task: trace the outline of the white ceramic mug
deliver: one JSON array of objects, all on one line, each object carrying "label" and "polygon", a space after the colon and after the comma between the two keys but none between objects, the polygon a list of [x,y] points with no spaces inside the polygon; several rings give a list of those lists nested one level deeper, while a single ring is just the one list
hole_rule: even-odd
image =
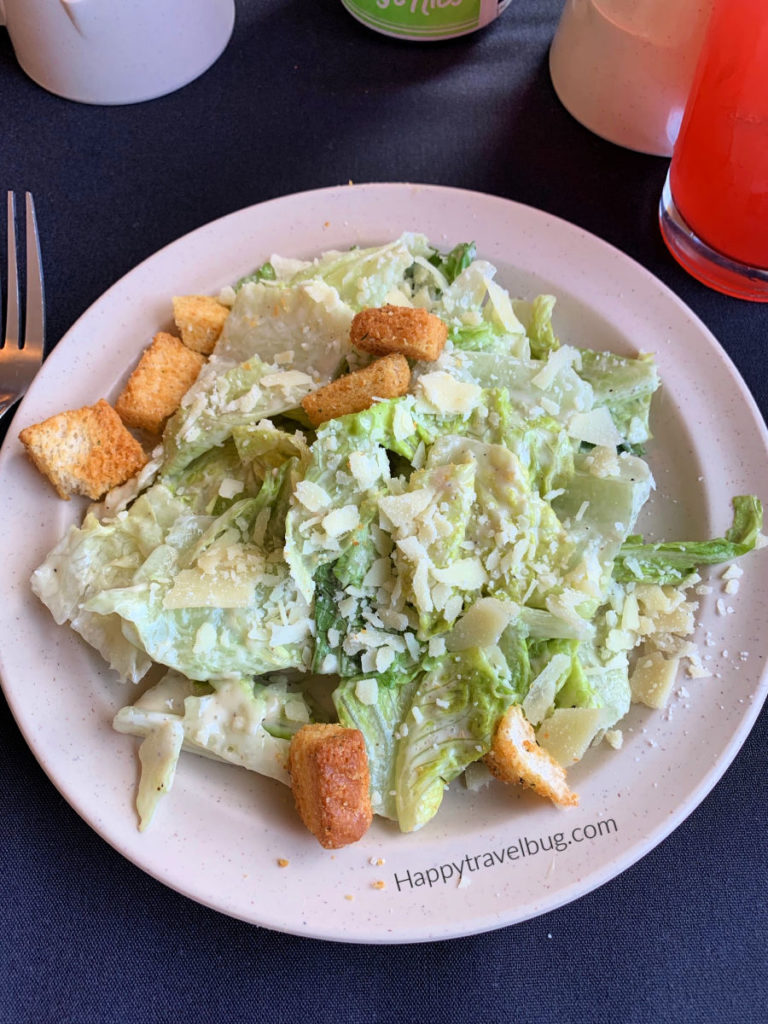
[{"label": "white ceramic mug", "polygon": [[120,104],[140,102],[172,92],[204,73],[223,52],[233,31],[236,0],[0,0],[0,23],[6,24],[17,59],[25,72],[42,87],[65,98],[92,104]]}]

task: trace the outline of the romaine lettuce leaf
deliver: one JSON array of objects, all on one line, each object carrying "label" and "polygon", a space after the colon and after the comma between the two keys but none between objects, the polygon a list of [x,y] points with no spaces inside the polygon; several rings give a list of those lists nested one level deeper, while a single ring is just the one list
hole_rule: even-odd
[{"label": "romaine lettuce leaf", "polygon": [[[183,731],[182,749],[240,766],[285,783],[290,784],[287,767],[290,738],[276,735],[278,723],[289,721],[298,729],[311,718],[303,696],[278,685],[263,686],[245,679],[231,679],[213,683],[208,692],[198,693],[177,673],[169,673],[156,689],[151,690],[134,705],[123,708],[116,714],[112,724],[117,731],[140,736],[150,736],[158,729],[170,723]],[[177,698],[169,709],[166,696],[170,685]],[[185,682],[190,687],[187,696],[183,695]]]},{"label": "romaine lettuce leaf", "polygon": [[613,576],[616,581],[624,583],[633,581],[676,585],[681,583],[699,567],[731,560],[753,550],[761,533],[763,517],[762,505],[757,497],[749,495],[733,497],[733,523],[723,538],[717,538],[707,541],[672,541],[646,544],[640,536],[630,536],[622,545],[613,570]]},{"label": "romaine lettuce leaf", "polygon": [[460,379],[471,380],[485,389],[495,388],[504,389],[508,394],[508,400],[520,420],[527,421],[538,419],[547,415],[566,427],[574,415],[590,411],[595,403],[591,385],[580,376],[575,367],[581,357],[578,350],[563,345],[554,357],[541,360],[521,359],[509,354],[501,354],[490,351],[463,351],[452,355],[446,363],[446,369]]},{"label": "romaine lettuce leaf", "polygon": [[238,292],[215,349],[215,359],[224,363],[244,365],[254,358],[272,366],[278,359],[280,368],[308,373],[318,382],[326,382],[337,374],[349,349],[349,329],[354,312],[341,298],[335,288],[319,279],[290,285],[263,280],[242,285]]},{"label": "romaine lettuce leaf", "polygon": [[258,498],[239,500],[195,537],[183,532],[175,548],[170,530],[161,549],[165,556],[150,574],[145,567],[131,585],[112,587],[90,595],[82,607],[93,616],[120,616],[123,632],[154,661],[174,668],[192,679],[205,680],[234,674],[255,675],[292,667],[306,667],[311,648],[312,622],[308,607],[298,593],[284,562],[271,560],[250,540],[262,506]]},{"label": "romaine lettuce leaf", "polygon": [[599,706],[599,697],[586,672],[580,658],[581,645],[572,641],[559,641],[563,646],[559,649],[570,657],[570,668],[566,677],[557,691],[554,704],[559,708],[586,707],[594,707]]},{"label": "romaine lettuce leaf", "polygon": [[435,249],[427,259],[443,274],[449,284],[452,284],[455,280],[476,258],[476,249],[475,243],[461,243],[457,245],[447,253],[441,253]]},{"label": "romaine lettuce leaf", "polygon": [[157,484],[135,501],[130,510],[102,523],[88,516],[80,529],[73,528],[34,575],[31,585],[59,622],[70,620],[73,628],[101,652],[110,665],[125,677],[137,682],[154,661],[177,668],[193,679],[203,679],[235,673],[252,674],[306,664],[313,626],[307,606],[296,591],[284,562],[274,562],[252,539],[265,505],[261,495],[232,503],[219,517],[193,515],[184,501],[174,496],[161,484]]},{"label": "romaine lettuce leaf", "polygon": [[523,300],[514,300],[513,305],[515,313],[524,325],[529,340],[531,357],[535,359],[544,359],[552,351],[560,347],[559,339],[555,336],[552,324],[552,317],[556,301],[555,296],[543,294],[534,298],[530,303]]},{"label": "romaine lettuce leaf", "polygon": [[289,433],[278,428],[269,420],[264,419],[234,427],[232,433],[237,454],[242,463],[253,467],[258,474],[263,477],[267,471],[278,468],[291,458],[295,458],[305,463],[309,461],[309,450],[304,434],[299,430]]},{"label": "romaine lettuce leaf", "polygon": [[397,816],[401,830],[408,832],[420,828],[435,815],[440,805],[446,785],[464,771],[469,764],[482,758],[490,748],[495,727],[506,709],[514,701],[515,693],[506,674],[499,671],[499,658],[492,663],[487,652],[472,648],[436,659],[421,678],[404,721],[407,731],[401,727],[395,758],[395,796]]},{"label": "romaine lettuce leaf", "polygon": [[316,630],[312,664],[312,672],[329,674],[336,673],[342,677],[357,676],[360,672],[360,656],[346,654],[343,643],[348,631],[358,630],[364,626],[358,607],[352,616],[342,614],[338,606],[344,595],[344,591],[334,571],[334,563],[326,563],[318,568],[315,573],[314,617]]},{"label": "romaine lettuce leaf", "polygon": [[454,349],[490,353],[507,356],[510,350],[510,340],[507,334],[488,321],[483,321],[479,323],[459,324],[452,327],[449,333],[449,339]]},{"label": "romaine lettuce leaf", "polygon": [[31,589],[49,609],[58,624],[69,621],[72,628],[101,653],[109,665],[123,677],[133,681],[140,679],[150,668],[151,658],[133,633],[124,630],[119,616],[96,614],[85,606],[91,598],[107,590],[131,586],[138,570],[163,546],[168,529],[179,519],[185,522],[188,507],[161,485],[154,485],[134,502],[129,510],[100,522],[92,515],[87,515],[81,527],[72,526],[31,577]]},{"label": "romaine lettuce leaf", "polygon": [[289,459],[280,466],[270,471],[265,477],[256,500],[256,513],[251,538],[255,545],[269,555],[283,551],[285,543],[285,526],[291,498],[296,485],[301,478],[300,464],[299,459],[294,457]]},{"label": "romaine lettuce leaf", "polygon": [[596,641],[580,643],[578,654],[579,660],[589,691],[589,704],[581,704],[601,709],[601,715],[597,722],[596,732],[602,729],[609,729],[629,712],[631,700],[631,690],[629,680],[629,659],[626,651],[610,652]]},{"label": "romaine lettuce leaf", "polygon": [[522,701],[529,689],[532,674],[530,662],[529,647],[527,640],[528,630],[520,618],[509,624],[502,633],[498,642],[498,647],[507,664],[509,683],[514,692],[515,698],[514,702]]},{"label": "romaine lettuce leaf", "polygon": [[563,493],[553,498],[553,507],[567,531],[572,547],[571,559],[567,572],[569,585],[581,592],[587,617],[591,618],[605,598],[615,568],[614,562],[635,525],[639,513],[650,495],[653,483],[649,468],[643,460],[627,453],[607,452],[605,460],[595,451],[576,456],[574,474]]},{"label": "romaine lettuce leaf", "polygon": [[429,451],[427,467],[470,460],[475,463],[474,500],[467,529],[467,544],[488,575],[482,593],[502,595],[517,603],[546,607],[547,597],[562,590],[564,573],[572,555],[572,545],[559,520],[547,501],[532,489],[526,472],[515,454],[502,445],[489,445],[467,438],[454,436],[439,438]]},{"label": "romaine lettuce leaf", "polygon": [[608,407],[614,423],[628,445],[641,445],[651,437],[649,421],[651,400],[660,383],[658,372],[652,357],[644,356],[634,359],[620,356],[614,353],[582,350],[579,376],[591,385],[593,391],[595,407]]},{"label": "romaine lettuce leaf", "polygon": [[[397,806],[395,798],[395,754],[402,725],[411,706],[421,673],[416,666],[386,681],[377,675],[344,679],[334,692],[333,698],[340,723],[346,727],[359,729],[364,736],[370,772],[371,802],[374,813],[397,821]],[[376,679],[376,700],[372,703],[364,703],[357,694],[357,687],[362,677]]]},{"label": "romaine lettuce leaf", "polygon": [[557,420],[547,415],[528,420],[510,414],[503,437],[503,444],[516,455],[528,473],[530,484],[548,501],[552,493],[569,486],[574,472],[574,452],[576,444]]},{"label": "romaine lettuce leaf", "polygon": [[[400,492],[380,497],[378,504],[382,527],[390,533],[395,544],[394,562],[398,586],[407,601],[418,611],[420,624],[419,635],[423,637],[447,627],[459,614],[464,600],[457,595],[476,589],[479,584],[473,580],[478,574],[464,571],[459,555],[466,536],[474,495],[475,463],[469,461],[433,466],[412,473],[407,488]],[[486,576],[479,565],[483,581]]]},{"label": "romaine lettuce leaf", "polygon": [[160,801],[172,788],[176,768],[184,737],[184,731],[180,722],[167,720],[160,723],[148,732],[139,748],[139,759],[141,767],[141,774],[136,801],[136,805],[139,818],[139,830],[143,831],[149,826]]},{"label": "romaine lettuce leaf", "polygon": [[423,235],[405,233],[396,241],[380,246],[365,248],[353,248],[346,251],[328,251],[297,272],[290,280],[292,285],[308,282],[323,282],[335,290],[342,301],[356,311],[366,307],[377,307],[396,299],[402,303],[405,299],[406,273],[418,258],[426,263],[433,250]]},{"label": "romaine lettuce leaf", "polygon": [[389,465],[385,449],[372,438],[346,434],[338,428],[338,421],[332,421],[318,430],[303,477],[292,493],[285,526],[285,558],[300,591],[308,602],[314,594],[314,574],[319,566],[338,559],[348,549],[363,543],[371,522],[364,512],[377,493],[382,492],[389,477]]},{"label": "romaine lettuce leaf", "polygon": [[277,371],[254,356],[242,364],[213,373],[213,358],[206,368],[212,373],[203,377],[203,372],[185,397],[181,406],[168,421],[163,437],[164,463],[161,478],[173,486],[174,481],[187,466],[204,453],[223,444],[237,427],[245,427],[266,418],[294,409],[315,385],[312,377],[302,372]]},{"label": "romaine lettuce leaf", "polygon": [[274,265],[269,260],[260,265],[251,273],[240,278],[236,283],[234,287],[235,291],[239,290],[243,285],[250,283],[256,283],[262,281],[272,281],[277,279],[277,274]]},{"label": "romaine lettuce leaf", "polygon": [[257,494],[261,484],[260,479],[254,475],[250,466],[243,463],[233,442],[230,438],[220,446],[208,450],[191,462],[177,475],[166,483],[177,497],[185,500],[191,512],[200,515],[219,515],[236,499]]}]

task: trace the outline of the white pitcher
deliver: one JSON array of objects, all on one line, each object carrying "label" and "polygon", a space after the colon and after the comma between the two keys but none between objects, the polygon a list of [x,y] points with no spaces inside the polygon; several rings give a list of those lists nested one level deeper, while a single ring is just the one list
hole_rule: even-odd
[{"label": "white pitcher", "polygon": [[662,156],[671,156],[713,0],[567,0],[550,51],[550,70],[554,88],[563,104],[575,118],[598,135],[627,148]]},{"label": "white pitcher", "polygon": [[119,104],[139,102],[169,93],[198,77],[221,55],[231,36],[235,14],[235,0],[0,0],[0,23],[6,24],[18,62],[30,77],[46,89],[68,99],[95,104]]}]

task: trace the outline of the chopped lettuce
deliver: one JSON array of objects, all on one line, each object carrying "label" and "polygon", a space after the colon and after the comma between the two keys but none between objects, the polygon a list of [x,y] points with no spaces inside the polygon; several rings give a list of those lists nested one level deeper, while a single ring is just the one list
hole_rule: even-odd
[{"label": "chopped lettuce", "polygon": [[266,261],[259,266],[251,273],[240,278],[234,287],[237,290],[246,284],[270,280],[275,280],[277,276],[274,265],[270,261]]},{"label": "chopped lettuce", "polygon": [[405,721],[407,732],[401,727],[394,760],[395,801],[399,826],[405,833],[420,828],[432,818],[441,804],[446,786],[472,763],[481,759],[489,751],[497,722],[514,699],[515,693],[504,671],[499,671],[500,665],[507,666],[503,659],[476,647],[443,656],[426,670],[415,691]]},{"label": "chopped lettuce", "polygon": [[[183,404],[168,421],[163,437],[164,461],[161,477],[171,486],[183,470],[203,454],[225,443],[237,427],[244,427],[256,421],[291,410],[300,404],[301,400],[314,386],[313,378],[303,372],[279,371],[253,357],[242,364],[224,369],[216,376],[202,372],[185,397]],[[211,370],[214,365],[212,360],[206,369]]]},{"label": "chopped lettuce", "polygon": [[[371,798],[374,813],[393,820],[398,818],[396,796],[395,755],[403,723],[411,706],[421,674],[415,667],[386,682],[377,675],[365,677],[359,676],[343,680],[334,692],[333,698],[340,722],[347,727],[358,729],[363,733],[369,763]],[[363,701],[358,695],[358,684],[364,679],[375,679],[375,699]]]},{"label": "chopped lettuce", "polygon": [[171,789],[175,775],[176,767],[184,738],[184,730],[181,722],[168,720],[162,722],[148,732],[139,748],[139,759],[142,771],[136,801],[137,809],[140,821],[139,827],[142,832],[149,826],[160,801]]},{"label": "chopped lettuce", "polygon": [[[641,644],[640,585],[671,604],[701,566],[732,560],[762,545],[762,506],[755,496],[734,497],[733,524],[723,538],[650,542],[634,532],[655,483],[641,450],[651,436],[651,406],[660,381],[653,359],[574,348],[556,317],[553,295],[512,298],[470,242],[440,252],[422,235],[409,232],[386,244],[326,252],[311,260],[272,255],[221,295],[232,306],[216,348],[166,427],[162,444],[141,476],[111,493],[61,539],[32,577],[32,587],[58,623],[68,622],[123,679],[137,682],[162,665],[166,675],[114,718],[115,729],[140,736],[139,828],[145,829],[172,786],[180,749],[223,760],[285,782],[291,738],[305,724],[331,720],[361,731],[367,749],[373,810],[408,832],[424,826],[438,810],[446,787],[488,752],[499,720],[512,703],[519,705],[544,749],[569,765],[627,714],[635,644]],[[308,393],[371,359],[349,346],[349,328],[356,311],[386,304],[426,309],[446,323],[448,341],[436,362],[412,362],[409,392],[312,428],[300,404]]]},{"label": "chopped lettuce", "polygon": [[554,332],[552,324],[552,318],[556,301],[554,296],[545,294],[535,297],[530,304],[520,301],[513,304],[516,314],[524,324],[530,344],[530,354],[535,359],[541,359],[560,347],[560,343]]},{"label": "chopped lettuce", "polygon": [[128,511],[119,513],[115,518],[100,522],[91,514],[87,515],[81,527],[72,527],[33,574],[31,581],[32,590],[49,609],[59,625],[66,622],[102,655],[110,666],[125,678],[138,682],[151,667],[152,657],[135,634],[123,628],[124,624],[119,615],[99,612],[88,608],[88,602],[114,589],[131,587],[136,574],[148,560],[162,560],[167,532],[173,526],[182,531],[189,527],[194,537],[198,531],[187,514],[186,506],[161,485],[155,485],[137,499]]},{"label": "chopped lettuce", "polygon": [[348,337],[353,311],[334,288],[322,281],[310,281],[289,287],[280,282],[262,281],[245,284],[240,288],[215,349],[216,360],[244,366],[254,358],[277,369],[282,367],[288,372],[303,372],[318,380],[330,380],[338,371],[349,347]]},{"label": "chopped lettuce", "polygon": [[235,674],[256,674],[306,665],[311,626],[308,609],[297,590],[283,561],[270,561],[251,539],[262,506],[258,498],[240,500],[211,522],[197,517],[196,527],[178,535],[170,531],[156,551],[164,555],[156,564],[140,566],[130,585],[110,587],[90,596],[83,604],[84,611],[96,616],[119,616],[124,632],[153,660],[182,672],[192,679],[203,680]]},{"label": "chopped lettuce", "polygon": [[430,266],[427,258],[434,252],[424,235],[404,234],[399,240],[382,246],[366,248],[353,248],[345,252],[329,251],[299,270],[290,280],[292,287],[307,282],[314,287],[320,281],[336,292],[340,300],[355,310],[383,305],[395,299],[403,300],[407,273],[415,263]]},{"label": "chopped lettuce", "polygon": [[735,496],[733,500],[733,523],[723,538],[718,538],[707,541],[680,541],[645,543],[640,535],[629,537],[622,545],[613,570],[614,579],[620,582],[651,582],[661,584],[680,584],[700,566],[721,563],[743,555],[754,549],[762,528],[763,515],[761,502],[754,496]]},{"label": "chopped lettuce", "polygon": [[[524,604],[529,602],[538,607],[546,607],[547,599],[562,589],[565,568],[569,561],[573,545],[549,503],[531,488],[528,476],[516,455],[503,445],[490,445],[467,438],[446,436],[437,440],[428,453],[428,467],[466,461],[475,466],[473,503],[467,529],[467,538],[472,554],[470,561],[481,566],[471,579],[479,581],[476,588]],[[468,565],[462,575],[468,579]]]},{"label": "chopped lettuce", "polygon": [[[288,784],[287,760],[290,741],[288,737],[276,735],[278,723],[286,719],[293,722],[293,730],[310,721],[310,712],[302,695],[288,689],[285,684],[259,685],[244,679],[228,679],[203,688],[201,693],[182,676],[172,671],[134,704],[118,711],[113,724],[118,731],[148,738],[169,724],[181,730],[183,749],[247,768]],[[158,769],[149,761],[143,769],[151,779]],[[167,769],[162,766],[163,777],[167,779]],[[170,789],[170,780],[164,786]]]},{"label": "chopped lettuce", "polygon": [[361,672],[359,653],[352,655],[347,654],[343,644],[348,632],[363,628],[363,621],[359,614],[343,615],[339,608],[340,602],[344,600],[344,590],[334,571],[334,563],[326,563],[317,569],[314,577],[315,587],[314,609],[315,639],[312,666],[313,672],[329,674],[336,673],[343,677],[356,676]]},{"label": "chopped lettuce", "polygon": [[320,428],[311,449],[304,474],[292,492],[285,524],[285,559],[304,598],[311,602],[314,592],[314,575],[318,567],[339,558],[346,551],[361,544],[369,527],[363,508],[372,495],[382,493],[389,475],[389,466],[385,449],[370,438],[351,439],[343,436],[334,425]]},{"label": "chopped lettuce", "polygon": [[450,286],[460,274],[470,266],[476,257],[476,247],[474,243],[460,243],[447,253],[441,253],[436,250],[428,257],[429,261],[442,273]]},{"label": "chopped lettuce", "polygon": [[633,446],[641,445],[651,438],[649,423],[651,400],[660,383],[657,369],[651,357],[647,356],[631,359],[613,353],[584,350],[581,356],[580,377],[591,385],[593,391],[595,406],[608,408],[614,423],[628,445]]}]

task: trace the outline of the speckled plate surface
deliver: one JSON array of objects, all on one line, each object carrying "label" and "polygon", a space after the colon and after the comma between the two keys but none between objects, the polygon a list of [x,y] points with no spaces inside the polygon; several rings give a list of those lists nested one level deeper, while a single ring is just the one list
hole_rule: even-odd
[{"label": "speckled plate surface", "polygon": [[132,694],[72,632],[56,626],[28,589],[28,576],[83,508],[76,501],[61,502],[27,461],[15,436],[20,428],[59,411],[115,396],[135,358],[157,330],[168,327],[173,294],[216,291],[274,253],[306,257],[328,248],[384,242],[407,230],[423,231],[440,249],[474,238],[480,255],[499,266],[498,279],[518,296],[550,291],[558,296],[555,324],[561,338],[577,345],[656,353],[664,386],[656,400],[649,458],[658,487],[640,526],[654,536],[681,537],[720,535],[730,523],[730,496],[763,491],[768,474],[768,439],[760,414],[736,370],[711,334],[677,298],[639,265],[593,236],[554,217],[500,198],[432,186],[373,184],[307,192],[257,205],[202,227],[162,250],[123,278],[86,312],[53,352],[22,404],[0,458],[0,557],[6,574],[5,624],[0,663],[5,693],[27,741],[50,778],[82,817],[128,859],[169,886],[208,906],[267,928],[333,940],[388,943],[441,939],[493,929],[549,911],[603,884],[652,849],[698,805],[732,761],[759,712],[767,687],[764,611],[768,596],[765,550],[745,560],[740,592],[726,597],[718,615],[722,583],[715,569],[712,593],[701,598],[699,637],[712,676],[681,681],[667,711],[634,708],[625,722],[623,749],[595,748],[569,773],[581,806],[565,811],[499,784],[474,794],[455,784],[436,818],[420,832],[403,836],[389,823],[378,820],[359,844],[334,853],[323,850],[296,820],[289,791],[275,782],[189,755],[182,757],[172,793],[145,834],[136,829],[137,740],[112,732],[110,719]]}]

